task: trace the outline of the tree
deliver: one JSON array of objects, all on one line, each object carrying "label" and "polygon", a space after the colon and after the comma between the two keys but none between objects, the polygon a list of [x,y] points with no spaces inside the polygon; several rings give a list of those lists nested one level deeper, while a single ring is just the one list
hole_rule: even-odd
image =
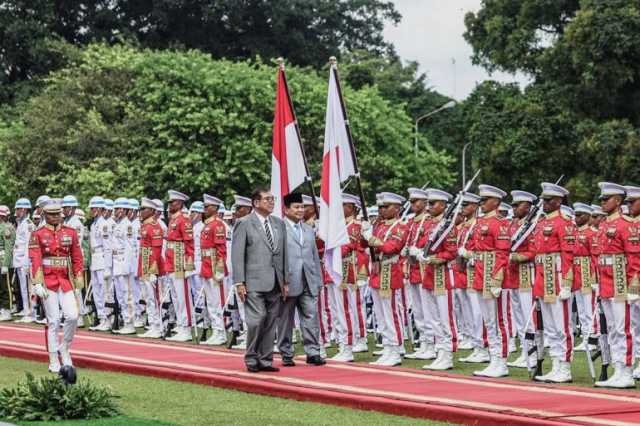
[{"label": "tree", "polygon": [[[275,89],[275,66],[255,61],[234,63],[226,60],[214,60],[208,55],[195,51],[186,52],[139,50],[124,46],[108,47],[100,44],[87,46],[77,61],[51,75],[42,93],[30,99],[16,119],[0,126],[0,147],[6,147],[7,175],[17,177],[3,198],[19,194],[34,198],[46,190],[52,194],[75,193],[84,201],[95,194],[163,197],[166,190],[173,187],[198,197],[205,191],[229,198],[235,191],[246,194],[258,184],[268,183],[271,157],[271,130]],[[356,91],[345,85],[344,93],[352,125],[366,192],[371,198],[376,190],[404,191],[407,186],[419,184],[416,170],[440,185],[451,184],[452,176],[447,169],[451,161],[448,156],[427,147],[417,158],[412,155],[411,120],[401,108],[396,108],[380,96],[376,87],[366,86]],[[306,68],[287,67],[289,83],[313,176],[318,177],[321,161],[328,73],[320,75]]]}]

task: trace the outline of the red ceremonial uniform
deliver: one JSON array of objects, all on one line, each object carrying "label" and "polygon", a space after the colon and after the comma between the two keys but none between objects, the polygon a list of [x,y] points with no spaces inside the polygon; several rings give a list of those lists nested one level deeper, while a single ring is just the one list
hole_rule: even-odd
[{"label": "red ceremonial uniform", "polygon": [[162,257],[163,235],[163,229],[153,216],[143,221],[140,228],[140,254],[138,258],[138,270],[137,277],[144,279],[148,279],[149,275],[162,275],[164,266]]},{"label": "red ceremonial uniform", "polygon": [[[467,250],[472,251],[471,246],[471,233],[474,227],[475,222],[475,218],[472,218],[461,223],[456,226],[457,242],[457,247],[461,247],[464,245]],[[469,282],[467,274],[468,274],[467,269],[471,267],[467,261],[460,262],[457,262],[454,268],[454,288],[461,289],[467,289]]]},{"label": "red ceremonial uniform", "polygon": [[226,265],[227,250],[226,239],[226,228],[223,222],[215,215],[204,220],[204,226],[200,236],[201,258],[202,258],[201,269],[201,276],[206,279],[214,278],[217,273],[227,275],[228,273]]},{"label": "red ceremonial uniform", "polygon": [[576,243],[574,249],[574,278],[572,291],[580,290],[591,293],[591,285],[595,280],[595,265],[594,256],[592,252],[592,244],[595,232],[589,225],[584,225],[576,229]]},{"label": "red ceremonial uniform", "polygon": [[[454,226],[449,234],[439,246],[434,250],[432,247],[427,255],[433,259],[432,263],[424,264],[424,277],[422,282],[425,289],[432,290],[447,290],[453,287],[451,276],[446,263],[456,258],[457,244],[456,231]],[[429,236],[442,219],[442,215],[437,217],[431,218],[426,222],[425,231],[419,247],[424,247],[427,243]]]},{"label": "red ceremonial uniform", "polygon": [[348,284],[356,284],[357,281],[367,279],[369,274],[368,270],[369,258],[367,251],[368,246],[366,242],[361,239],[361,223],[351,216],[347,220],[347,233],[349,237],[349,242],[341,247],[341,251],[343,263],[343,281]]},{"label": "red ceremonial uniform", "polygon": [[[423,238],[426,234],[425,228],[426,228],[429,216],[425,213],[413,217],[407,225],[408,227],[407,248],[414,246],[418,248],[423,248],[426,240]],[[409,280],[410,284],[422,284],[423,280],[423,266],[418,262],[412,262],[410,258],[407,258],[406,261],[408,266]]]},{"label": "red ceremonial uniform", "polygon": [[546,301],[554,301],[560,290],[562,284],[571,286],[573,279],[573,260],[576,236],[575,227],[570,218],[564,216],[557,210],[540,219],[534,231],[534,248],[536,256],[534,291],[534,297],[547,297]]},{"label": "red ceremonial uniform", "polygon": [[[513,261],[509,261],[508,272],[502,288],[509,289],[528,289],[532,288],[531,275],[528,268],[532,265],[528,262],[533,262],[535,259],[533,232],[518,246],[514,256],[518,258],[519,262]],[[518,219],[514,218],[509,225],[509,236],[510,238],[517,233],[523,223],[523,219]]]},{"label": "red ceremonial uniform", "polygon": [[181,275],[186,271],[194,271],[194,251],[193,230],[191,221],[188,215],[181,212],[176,212],[170,219],[167,229],[167,244],[165,252],[165,272]]},{"label": "red ceremonial uniform", "polygon": [[601,222],[597,236],[599,253],[597,264],[600,288],[600,296],[604,298],[618,297],[625,300],[630,286],[634,287],[633,291],[637,292],[638,282],[640,243],[639,229],[636,223],[632,222],[616,211]]},{"label": "red ceremonial uniform", "polygon": [[[510,246],[509,225],[508,221],[497,216],[497,212],[493,211],[477,219],[471,238],[471,244],[475,257],[473,288],[479,291],[488,290],[492,287],[502,287],[506,271]],[[484,271],[487,270],[486,277]]]},{"label": "red ceremonial uniform", "polygon": [[55,292],[60,289],[64,292],[69,292],[76,288],[84,287],[83,274],[83,257],[77,233],[73,228],[62,225],[55,227],[48,224],[31,233],[29,248],[29,256],[31,260],[31,271],[33,283],[45,285],[48,289]]},{"label": "red ceremonial uniform", "polygon": [[403,274],[400,254],[406,243],[408,232],[407,226],[398,219],[393,219],[385,221],[379,219],[373,229],[373,235],[368,244],[374,247],[374,254],[376,257],[370,281],[370,287],[376,289],[384,290],[391,289],[401,289],[403,286]]}]

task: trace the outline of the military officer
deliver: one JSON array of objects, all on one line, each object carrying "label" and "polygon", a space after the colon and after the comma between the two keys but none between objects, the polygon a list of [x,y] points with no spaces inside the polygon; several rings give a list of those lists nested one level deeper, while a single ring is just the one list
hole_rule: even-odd
[{"label": "military officer", "polygon": [[[43,205],[51,198],[47,195],[40,195],[36,200],[35,205],[35,209],[33,213],[33,217],[38,218],[39,222],[36,226],[39,228],[45,225],[46,221],[42,219],[43,211],[42,212]],[[34,223],[35,225],[35,221],[34,219]]]},{"label": "military officer", "polygon": [[135,334],[136,330],[134,326],[135,311],[132,287],[132,283],[130,279],[131,264],[133,257],[133,252],[131,244],[131,240],[133,231],[132,226],[127,217],[127,211],[130,207],[128,198],[121,197],[114,200],[114,212],[115,224],[110,241],[113,265],[112,274],[112,279],[115,287],[115,291],[120,312],[124,323],[122,327],[113,332],[119,334]]},{"label": "military officer", "polygon": [[399,195],[388,192],[384,192],[377,195],[377,199],[381,218],[374,227],[367,221],[362,221],[361,232],[362,237],[374,251],[375,256],[371,273],[370,286],[372,290],[373,304],[384,348],[380,358],[372,364],[384,366],[394,366],[400,364],[404,341],[403,329],[401,325],[401,314],[402,310],[401,293],[404,277],[400,255],[408,236],[407,228],[400,218],[400,214],[405,198]]},{"label": "military officer", "polygon": [[586,351],[588,342],[590,336],[599,334],[594,328],[593,320],[595,307],[594,293],[591,285],[596,282],[595,275],[596,264],[592,248],[593,237],[595,232],[589,225],[592,213],[592,209],[589,205],[582,203],[574,203],[573,208],[575,213],[576,235],[576,241],[574,253],[574,274],[573,293],[576,304],[581,332],[583,338],[581,344],[575,347],[573,351]]},{"label": "military officer", "polygon": [[[47,319],[48,326],[45,330],[47,347],[49,354],[49,370],[55,373],[59,371],[62,365],[73,365],[69,350],[77,327],[78,308],[73,289],[84,287],[82,268],[83,260],[78,235],[74,229],[61,224],[61,218],[62,208],[60,200],[49,199],[43,207],[46,225],[31,234],[29,245],[29,256],[32,260],[31,265],[31,274],[33,278],[33,293],[42,301]],[[60,321],[60,307],[65,318],[62,343],[58,339],[58,333]]]},{"label": "military officer", "polygon": [[[625,202],[629,207],[629,221],[632,222],[634,227],[640,222],[640,187],[634,186],[625,186],[626,193],[627,197]],[[634,303],[630,305],[631,315],[631,323],[632,333],[634,337],[634,354],[635,358],[640,360],[640,304]],[[633,269],[638,270],[640,265],[636,265],[636,262],[640,262],[640,257],[633,255],[629,261],[634,262]],[[640,379],[640,361],[633,372],[633,379]]]},{"label": "military officer", "polygon": [[[80,218],[76,215],[76,211],[79,206],[77,198],[72,195],[67,195],[63,197],[61,205],[62,205],[63,224],[74,229],[78,236],[81,245],[84,240],[84,225]],[[83,306],[83,300],[81,292],[82,288],[76,288],[74,291],[80,311],[80,315],[78,319],[78,327],[84,327],[83,315],[87,309]]]},{"label": "military officer", "polygon": [[143,299],[142,294],[143,286],[139,283],[138,276],[138,263],[140,241],[139,240],[141,223],[139,217],[140,202],[134,198],[129,198],[128,201],[129,208],[127,212],[127,218],[131,227],[131,234],[129,238],[131,249],[131,268],[129,278],[131,285],[135,313],[134,322],[134,328],[140,328],[144,326],[142,315],[145,307],[139,302]]},{"label": "military officer", "polygon": [[89,242],[91,254],[91,259],[90,268],[92,292],[98,320],[98,325],[94,327],[90,327],[91,330],[100,331],[109,331],[111,327],[105,306],[106,287],[105,276],[106,263],[105,254],[105,246],[109,237],[110,233],[106,219],[104,217],[105,200],[99,196],[95,196],[90,199],[89,206],[91,216],[93,219],[89,232]]},{"label": "military officer", "polygon": [[29,268],[30,262],[28,252],[29,241],[31,233],[35,230],[35,226],[29,218],[29,213],[31,209],[31,204],[29,200],[25,198],[21,198],[16,201],[14,208],[14,212],[16,219],[16,236],[13,253],[13,266],[18,277],[18,281],[20,286],[20,291],[23,309],[18,315],[23,317],[16,322],[30,323],[35,321],[35,311],[32,307],[29,280]]},{"label": "military officer", "polygon": [[9,206],[1,205],[0,208],[0,321],[12,321],[12,310],[14,306],[13,291],[9,277],[9,269],[11,265],[13,247],[15,239],[15,228],[7,221],[10,214]]},{"label": "military officer", "polygon": [[201,255],[200,240],[202,229],[205,227],[202,219],[204,211],[204,206],[202,201],[194,201],[189,208],[189,214],[193,229],[194,247],[194,260],[195,274],[189,277],[189,281],[192,298],[196,308],[201,309],[204,305],[204,295],[202,290],[201,263]]}]

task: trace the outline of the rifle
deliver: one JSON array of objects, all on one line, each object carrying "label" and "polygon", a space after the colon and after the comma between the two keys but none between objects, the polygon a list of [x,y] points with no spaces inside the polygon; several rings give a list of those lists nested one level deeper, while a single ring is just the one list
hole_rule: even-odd
[{"label": "rifle", "polygon": [[[401,216],[401,220],[404,221],[404,220],[409,213],[410,212],[411,202],[408,200],[404,202],[403,208],[403,212]],[[431,181],[427,181],[420,189],[425,190],[423,189],[427,188]]]},{"label": "rifle", "polygon": [[481,169],[479,169],[471,179],[466,184],[462,190],[457,195],[453,203],[450,203],[443,214],[442,220],[440,221],[430,234],[427,242],[424,248],[424,256],[427,257],[430,251],[437,249],[455,225],[455,221],[462,208],[462,203],[464,196],[480,173]]},{"label": "rifle", "polygon": [[[543,202],[542,196],[540,196],[537,203],[532,207],[527,215],[523,220],[523,224],[519,227],[517,232],[511,237],[511,252],[515,252],[519,247],[535,228],[543,212],[542,206]],[[565,176],[561,175],[556,182],[557,186]]]}]

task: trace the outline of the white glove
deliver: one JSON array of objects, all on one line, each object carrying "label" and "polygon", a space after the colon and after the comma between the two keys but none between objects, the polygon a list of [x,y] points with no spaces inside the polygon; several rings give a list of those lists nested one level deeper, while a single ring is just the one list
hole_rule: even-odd
[{"label": "white glove", "polygon": [[494,298],[498,298],[500,296],[502,289],[501,287],[492,287],[491,286],[490,291]]},{"label": "white glove", "polygon": [[414,246],[411,246],[409,249],[409,255],[412,257],[418,258],[423,252],[423,250]]},{"label": "white glove", "polygon": [[216,281],[220,281],[223,280],[224,276],[224,272],[217,271],[219,272],[215,272],[214,276],[214,280]]},{"label": "white glove", "polygon": [[559,298],[562,300],[568,300],[571,296],[571,289],[566,287],[562,287],[559,294]]},{"label": "white glove", "polygon": [[8,267],[1,267],[0,269],[0,273],[3,274],[3,275],[8,273]]},{"label": "white glove", "polygon": [[402,257],[407,257],[408,254],[410,249],[406,246],[404,246],[401,251],[400,254]]},{"label": "white glove", "polygon": [[472,252],[471,252],[467,250],[463,247],[459,247],[461,248],[458,248],[458,255],[468,260],[469,259],[472,257]]},{"label": "white glove", "polygon": [[367,280],[357,280],[356,283],[357,286],[360,287],[365,287],[367,284]]},{"label": "white glove", "polygon": [[416,254],[416,259],[420,262],[427,262],[428,256],[426,258],[423,250],[419,250]]},{"label": "white glove", "polygon": [[153,283],[157,282],[157,275],[153,274],[150,274],[148,277],[149,282]]},{"label": "white glove", "polygon": [[48,292],[46,288],[45,289],[43,285],[38,283],[33,286],[33,293],[39,298],[45,300],[48,296]]},{"label": "white glove", "polygon": [[368,221],[362,221],[361,224],[361,230],[363,231],[370,230],[372,227],[371,223]]},{"label": "white glove", "polygon": [[599,283],[595,282],[593,283],[592,283],[591,287],[594,292],[599,293]]},{"label": "white glove", "polygon": [[627,301],[630,303],[637,303],[639,300],[640,302],[640,295],[628,293],[627,296]]},{"label": "white glove", "polygon": [[367,241],[372,237],[373,233],[371,228],[367,228],[369,229],[363,229],[361,233],[363,239]]}]

